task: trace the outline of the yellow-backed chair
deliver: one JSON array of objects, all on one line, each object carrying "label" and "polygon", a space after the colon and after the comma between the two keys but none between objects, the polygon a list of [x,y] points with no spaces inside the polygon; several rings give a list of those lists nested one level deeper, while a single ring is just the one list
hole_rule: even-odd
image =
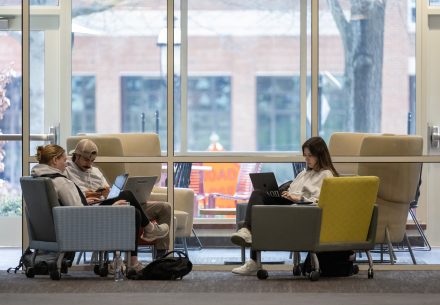
[{"label": "yellow-backed chair", "polygon": [[[319,263],[316,253],[330,251],[362,250],[366,252],[369,264],[368,277],[373,278],[373,263],[369,250],[374,249],[377,220],[377,209],[375,203],[379,185],[379,178],[374,176],[367,176],[359,177],[340,177],[324,179],[318,205],[302,206],[295,205],[289,206],[266,206],[262,205],[253,207],[252,232],[253,239],[252,249],[257,251],[257,262],[261,267],[261,251],[295,251],[294,274],[299,274],[298,270],[299,266],[298,252],[306,251],[311,253],[312,261],[312,272],[308,275],[311,280],[319,280]],[[260,267],[258,278],[263,279],[267,278],[268,272]]]}]

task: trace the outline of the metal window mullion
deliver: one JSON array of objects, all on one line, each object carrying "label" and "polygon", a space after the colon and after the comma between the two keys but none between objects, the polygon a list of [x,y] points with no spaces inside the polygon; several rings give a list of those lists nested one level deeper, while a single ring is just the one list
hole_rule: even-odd
[{"label": "metal window mullion", "polygon": [[[174,84],[174,0],[167,0],[167,154],[167,179],[168,183],[167,194],[168,202],[171,204],[173,212],[174,210],[174,165],[173,161],[174,153]],[[174,249],[174,235],[170,233],[170,247]],[[174,222],[172,222],[171,232],[174,232]],[[174,219],[174,212],[172,214],[172,219]]]},{"label": "metal window mullion", "polygon": [[[30,87],[30,42],[29,38],[30,30],[30,13],[29,0],[22,0],[22,16],[21,20],[22,42],[22,101],[22,170],[22,176],[26,176],[29,175],[30,167],[30,158],[29,154],[30,150]],[[29,238],[27,232],[27,226],[26,221],[23,221],[25,213],[22,213],[22,248],[29,244]]]},{"label": "metal window mullion", "polygon": [[[427,14],[428,1],[416,1],[415,6],[416,4],[416,50],[415,54],[416,68],[416,110],[416,134],[423,135],[425,143],[428,143],[428,137],[425,132],[427,124],[427,99],[426,95],[427,89],[427,81],[423,81],[424,71],[424,67],[427,67],[427,38],[428,34],[427,21],[429,17]],[[427,144],[424,147],[425,154],[427,150]]]},{"label": "metal window mullion", "polygon": [[30,13],[29,0],[22,0],[22,40],[22,111],[22,175],[24,176],[29,175],[29,170],[30,168],[29,163],[30,155],[29,157],[30,147],[30,98],[30,56],[29,58],[30,50]]},{"label": "metal window mullion", "polygon": [[59,97],[59,104],[60,113],[58,114],[59,122],[59,143],[66,143],[67,138],[72,132],[71,104],[72,68],[72,15],[71,17],[72,0],[64,0],[60,2],[60,18],[59,41],[60,44],[59,49],[59,63],[57,72],[60,74]]},{"label": "metal window mullion", "polygon": [[180,121],[181,126],[177,126],[181,129],[180,130],[181,153],[186,153],[188,150],[188,113],[187,109],[188,105],[187,96],[188,74],[188,0],[181,0],[181,21],[180,25],[181,33],[180,58],[180,73],[181,87],[180,85],[181,93],[180,97],[181,99],[181,105],[180,109],[181,123]]},{"label": "metal window mullion", "polygon": [[301,0],[300,5],[300,140],[302,144],[306,140],[307,132],[307,0]]},{"label": "metal window mullion", "polygon": [[318,90],[319,82],[318,78],[319,74],[319,13],[319,0],[312,0],[311,3],[311,82],[312,86],[311,88],[312,92],[311,107],[311,136],[318,136],[319,132],[318,127],[318,110]]}]

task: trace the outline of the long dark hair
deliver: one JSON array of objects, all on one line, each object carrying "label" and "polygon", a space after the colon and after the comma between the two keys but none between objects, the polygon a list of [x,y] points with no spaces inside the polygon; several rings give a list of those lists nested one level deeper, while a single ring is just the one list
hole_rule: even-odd
[{"label": "long dark hair", "polygon": [[331,158],[328,148],[324,140],[320,137],[311,137],[302,144],[302,150],[304,155],[304,148],[308,148],[310,152],[313,156],[317,158],[318,170],[326,169],[331,171],[336,178],[339,174],[334,167]]}]

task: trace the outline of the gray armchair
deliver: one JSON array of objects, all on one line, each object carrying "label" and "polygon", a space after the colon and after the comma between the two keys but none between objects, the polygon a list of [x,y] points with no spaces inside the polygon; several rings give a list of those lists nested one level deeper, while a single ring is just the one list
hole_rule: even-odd
[{"label": "gray armchair", "polygon": [[[120,251],[127,251],[129,256],[131,251],[135,249],[135,236],[132,231],[135,224],[135,208],[130,206],[100,206],[88,207],[60,206],[51,178],[42,178],[22,177],[20,181],[25,204],[25,212],[29,236],[29,247],[35,250],[33,260],[39,251],[52,251],[58,253],[57,266],[50,270],[50,277],[54,280],[59,280],[61,276],[61,265],[66,252],[75,251]],[[107,263],[101,258],[98,271],[95,267],[95,272],[103,276],[107,274]],[[32,277],[32,266],[25,272],[28,277]]]},{"label": "gray armchair", "polygon": [[261,251],[295,251],[293,275],[299,275],[301,271],[298,264],[300,251],[310,252],[312,259],[312,272],[308,275],[311,280],[319,280],[319,262],[315,253],[319,252],[355,250],[362,250],[366,252],[369,263],[368,278],[373,278],[373,263],[369,250],[373,249],[375,244],[378,210],[375,205],[379,184],[379,177],[369,176],[362,177],[348,177],[326,178],[323,183],[318,206],[280,206],[272,205],[268,206],[260,205],[253,206],[252,216],[252,249],[257,251],[257,263],[260,269],[257,274],[259,279],[264,279],[268,277],[268,272],[261,267]]}]

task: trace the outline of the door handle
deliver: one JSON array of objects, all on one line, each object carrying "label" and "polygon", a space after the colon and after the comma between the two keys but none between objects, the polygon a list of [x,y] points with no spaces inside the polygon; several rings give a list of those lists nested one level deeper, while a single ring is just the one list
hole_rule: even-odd
[{"label": "door handle", "polygon": [[[49,132],[48,134],[30,134],[30,136],[29,137],[31,141],[39,141],[50,142],[50,144],[56,144],[57,142],[57,128],[55,127],[50,127]],[[0,141],[21,141],[22,139],[22,134],[1,134],[0,132]]]}]

